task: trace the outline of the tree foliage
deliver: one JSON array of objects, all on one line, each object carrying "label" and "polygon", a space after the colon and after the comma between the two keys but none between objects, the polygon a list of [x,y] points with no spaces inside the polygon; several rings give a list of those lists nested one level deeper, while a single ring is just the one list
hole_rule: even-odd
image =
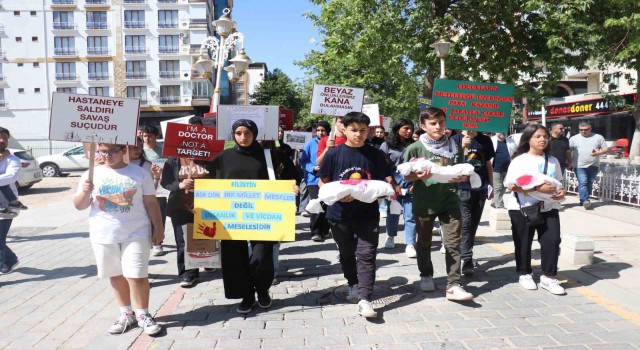
[{"label": "tree foliage", "polygon": [[305,108],[305,103],[298,88],[288,76],[279,69],[275,68],[272,72],[267,72],[262,82],[257,87],[254,94],[250,95],[251,104],[256,105],[277,105],[283,108],[289,108],[294,110],[294,116],[297,116]]}]

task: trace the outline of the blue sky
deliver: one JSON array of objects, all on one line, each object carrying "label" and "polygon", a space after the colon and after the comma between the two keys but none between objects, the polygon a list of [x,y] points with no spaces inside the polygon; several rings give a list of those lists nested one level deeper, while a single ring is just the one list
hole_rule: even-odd
[{"label": "blue sky", "polygon": [[279,68],[294,80],[303,77],[304,72],[292,62],[304,59],[304,54],[308,52],[313,48],[320,49],[319,45],[310,42],[313,37],[316,41],[319,37],[317,29],[312,25],[311,21],[301,15],[306,11],[319,12],[319,7],[306,0],[234,0],[234,6],[231,18],[238,23],[237,29],[245,35],[245,46],[247,54],[253,61],[266,63],[269,70]]}]

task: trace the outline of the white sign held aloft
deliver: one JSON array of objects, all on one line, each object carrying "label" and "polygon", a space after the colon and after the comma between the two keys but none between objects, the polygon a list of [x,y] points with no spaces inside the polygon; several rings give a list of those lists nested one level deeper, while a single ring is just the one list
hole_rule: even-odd
[{"label": "white sign held aloft", "polygon": [[389,131],[391,127],[392,119],[391,117],[382,117],[383,125],[386,131]]},{"label": "white sign held aloft", "polygon": [[50,140],[77,142],[123,144],[135,144],[139,116],[140,100],[102,96],[62,93],[54,92],[52,100],[49,135]]},{"label": "white sign held aloft", "polygon": [[311,114],[319,114],[335,116],[343,116],[350,112],[362,112],[364,96],[364,89],[360,88],[345,87],[322,85],[314,84],[311,108]]},{"label": "white sign held aloft", "polygon": [[284,131],[284,142],[290,146],[294,149],[303,149],[306,143],[312,139],[313,135],[311,132],[288,131]]},{"label": "white sign held aloft", "polygon": [[240,119],[249,119],[255,122],[258,128],[258,133],[257,140],[278,140],[279,112],[279,106],[253,106],[231,105],[219,105],[217,112],[217,140],[233,141],[231,128],[234,122]]},{"label": "white sign held aloft", "polygon": [[380,126],[381,124],[379,108],[379,104],[365,104],[362,109],[362,113],[366,114],[370,119],[370,123],[369,126]]}]

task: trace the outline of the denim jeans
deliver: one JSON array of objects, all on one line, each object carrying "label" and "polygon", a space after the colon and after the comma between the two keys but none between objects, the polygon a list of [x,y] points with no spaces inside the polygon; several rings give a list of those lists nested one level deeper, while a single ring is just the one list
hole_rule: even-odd
[{"label": "denim jeans", "polygon": [[580,200],[581,205],[585,202],[589,202],[589,196],[591,195],[593,183],[597,176],[599,168],[596,166],[590,166],[586,168],[576,168],[576,174],[578,182],[578,189]]},{"label": "denim jeans", "polygon": [[[414,245],[416,240],[415,237],[415,230],[416,222],[412,210],[412,194],[408,194],[397,199],[402,204],[403,208],[404,223],[405,241],[405,245]],[[400,216],[388,213],[386,220],[386,231],[388,236],[393,237],[397,236],[398,226]],[[390,204],[386,207],[390,208]]]},{"label": "denim jeans", "polygon": [[16,263],[18,259],[14,252],[8,247],[6,243],[7,237],[10,227],[12,223],[12,219],[5,219],[0,221],[0,265],[12,266]]}]

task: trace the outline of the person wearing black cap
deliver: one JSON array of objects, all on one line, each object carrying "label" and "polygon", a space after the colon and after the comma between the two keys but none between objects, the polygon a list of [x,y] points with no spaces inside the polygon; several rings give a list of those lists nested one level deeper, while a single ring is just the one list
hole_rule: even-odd
[{"label": "person wearing black cap", "polygon": [[[317,173],[320,167],[317,163],[317,152],[319,140],[328,135],[331,130],[330,124],[325,121],[319,121],[316,125],[316,136],[306,143],[300,157],[300,163],[304,170],[304,176],[309,193],[310,199],[317,199],[319,191],[318,182],[319,178]],[[329,225],[324,212],[310,215],[310,227],[313,241],[320,242],[329,236]]]},{"label": "person wearing black cap", "polygon": [[[247,245],[247,241],[239,240],[222,240],[221,245],[221,260],[224,289],[226,298],[233,299],[243,298],[236,311],[243,314],[250,313],[256,301],[256,292],[258,305],[265,309],[271,306],[272,302],[269,292],[274,276],[273,242],[267,241],[250,241],[251,249],[250,254]],[[258,127],[253,121],[246,119],[239,119],[232,126],[233,137],[236,144],[234,148],[226,149],[213,159],[210,163],[216,172],[216,179],[269,180],[266,157],[263,149],[256,139],[258,135]],[[281,161],[277,152],[271,152],[272,159],[276,177],[284,179],[289,177],[290,170],[287,162]]]}]

